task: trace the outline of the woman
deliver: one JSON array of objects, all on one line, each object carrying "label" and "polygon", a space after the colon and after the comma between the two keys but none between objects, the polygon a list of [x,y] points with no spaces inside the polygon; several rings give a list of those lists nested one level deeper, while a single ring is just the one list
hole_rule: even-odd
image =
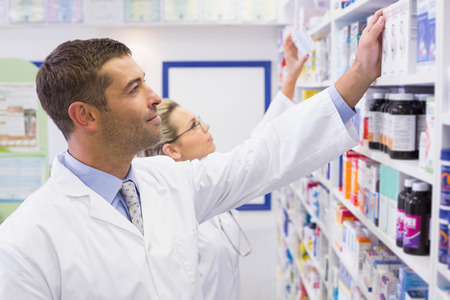
[{"label": "woman", "polygon": [[[247,256],[251,251],[249,242],[238,222],[238,213],[235,209],[214,217],[199,226],[199,271],[204,300],[218,300],[241,299],[241,295],[239,271],[239,256]],[[215,151],[215,147],[212,136],[209,132],[209,125],[175,102],[168,99],[164,99],[158,107],[158,113],[161,118],[162,140],[149,151],[149,155],[168,155],[176,161],[184,161],[204,158]],[[281,90],[273,100],[261,123],[255,129],[253,134],[257,134],[258,130],[284,111],[293,105],[292,99],[295,88],[295,83],[308,56],[298,57],[297,50],[289,35],[283,44],[287,69],[286,77]],[[245,244],[241,250],[240,236],[244,237]]]}]

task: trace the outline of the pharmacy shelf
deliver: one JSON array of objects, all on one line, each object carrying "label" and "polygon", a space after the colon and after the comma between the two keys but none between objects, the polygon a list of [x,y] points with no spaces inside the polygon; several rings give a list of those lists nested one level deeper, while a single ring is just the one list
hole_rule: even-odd
[{"label": "pharmacy shelf", "polygon": [[322,284],[325,286],[327,285],[327,281],[326,283],[325,278],[324,269],[323,271],[320,267],[320,264],[317,258],[313,256],[312,252],[307,248],[309,247],[305,246],[306,251],[308,254],[310,258],[311,264],[312,262],[313,267],[315,267],[318,272],[319,273]]},{"label": "pharmacy shelf", "polygon": [[439,263],[438,264],[437,268],[439,273],[444,277],[450,280],[450,271],[447,266],[448,265],[446,265]]},{"label": "pharmacy shelf", "polygon": [[[300,271],[300,269],[298,269],[300,278],[302,283],[305,288],[307,293],[311,300],[312,299],[317,299],[318,295],[319,296],[317,292],[314,292],[313,288],[310,285],[307,281],[307,280],[303,272]],[[319,291],[320,293],[320,290]]]},{"label": "pharmacy shelf", "polygon": [[373,84],[373,86],[381,87],[388,86],[386,87],[393,86],[411,85],[418,86],[432,86],[435,84],[437,77],[436,72],[420,72],[422,73],[411,74],[399,76],[382,76],[377,79]]},{"label": "pharmacy shelf", "polygon": [[280,245],[281,246],[277,247],[277,251],[278,257],[281,263],[284,263],[286,260],[286,256],[283,250],[285,249]]},{"label": "pharmacy shelf", "polygon": [[[417,69],[414,74],[398,76],[382,76],[373,82],[372,87],[379,87],[392,89],[418,87],[429,89],[433,87],[436,98],[437,120],[435,133],[439,137],[433,159],[439,163],[440,148],[448,147],[449,143],[447,134],[450,129],[450,113],[445,101],[449,95],[447,80],[447,70],[450,66],[450,56],[446,55],[450,48],[450,39],[445,29],[450,26],[450,0],[436,0],[436,55],[435,70],[428,71]],[[402,248],[396,246],[394,239],[383,232],[368,219],[359,209],[343,198],[341,193],[334,187],[339,177],[339,163],[334,163],[330,168],[332,187],[330,191],[330,197],[339,198],[360,221],[382,242],[387,246],[406,264],[411,268],[429,284],[429,299],[449,299],[438,287],[446,282],[450,282],[450,271],[440,267],[437,261],[437,252],[438,244],[437,232],[433,231],[430,256],[417,256],[405,254]],[[399,0],[358,0],[343,9],[334,10],[321,18],[308,32],[316,40],[329,34],[331,52],[329,53],[331,72],[335,77],[337,73],[338,62],[341,58],[335,50],[340,42],[340,30],[345,26],[355,21],[364,21],[377,10]],[[439,203],[439,177],[437,173],[431,174],[419,167],[419,160],[396,160],[390,159],[389,155],[369,148],[365,144],[364,147],[358,146],[353,149],[372,159],[397,170],[405,174],[433,185],[433,202]],[[297,82],[297,90],[321,90],[334,83],[337,78],[333,78],[328,82]],[[300,7],[310,6],[311,1],[305,0],[288,0]],[[436,228],[439,218],[435,217],[438,210],[434,210],[431,219],[431,228]],[[321,229],[326,228],[331,235],[333,232],[333,225],[323,226],[316,222]],[[335,250],[332,243],[327,246],[331,253]],[[323,185],[327,186],[322,179],[318,179]],[[346,258],[338,255],[344,263]],[[331,289],[327,299],[330,299],[332,294]]]},{"label": "pharmacy shelf", "polygon": [[324,89],[330,86],[333,83],[329,80],[325,80],[327,81],[313,82],[306,82],[298,81],[296,84],[297,87],[303,89]]},{"label": "pharmacy shelf", "polygon": [[316,217],[309,205],[307,204],[305,199],[304,198],[300,193],[300,192],[294,189],[293,190],[293,191],[295,194],[300,200],[300,201],[306,210],[307,212],[311,217],[312,222],[316,223],[320,228],[325,237],[329,240],[330,234],[329,236],[328,230],[325,224],[320,219]]},{"label": "pharmacy shelf", "polygon": [[355,147],[354,146],[353,150],[370,158],[381,163],[408,175],[433,185],[434,180],[434,176],[418,166],[418,160],[395,160],[390,158],[388,154],[377,150],[372,150],[359,145]]},{"label": "pharmacy shelf", "polygon": [[365,0],[360,0],[353,3],[347,7],[341,10],[338,10],[334,16],[335,21],[342,21],[348,23],[361,20],[365,21],[369,15],[373,14],[377,10],[385,6],[395,2],[395,0],[379,0],[375,1]]},{"label": "pharmacy shelf", "polygon": [[450,126],[450,113],[446,113],[448,114],[443,114],[442,117],[442,124],[449,126]]},{"label": "pharmacy shelf", "polygon": [[450,300],[450,296],[449,295],[444,293],[443,291],[438,288],[436,290],[437,295],[436,299],[443,300]]},{"label": "pharmacy shelf", "polygon": [[312,174],[314,177],[315,178],[320,181],[320,183],[324,186],[329,190],[331,189],[331,184],[330,180],[326,178],[319,173],[319,171],[314,171]]},{"label": "pharmacy shelf", "polygon": [[363,282],[360,275],[353,269],[346,256],[337,249],[336,245],[333,244],[332,248],[338,257],[340,261],[344,266],[350,274],[353,280],[359,287],[363,294],[366,298],[368,300],[375,300],[375,298],[373,294],[368,291]]},{"label": "pharmacy shelf", "polygon": [[391,251],[396,254],[399,259],[400,259],[412,269],[425,281],[429,284],[431,279],[430,260],[430,256],[418,256],[406,254],[403,252],[402,248],[397,247],[394,240],[376,226],[352,204],[348,200],[344,198],[342,194],[337,187],[332,190],[332,194],[351,211],[352,214],[362,223],[385,245],[390,248]]},{"label": "pharmacy shelf", "polygon": [[331,22],[330,18],[324,18],[324,20],[319,24],[315,27],[309,30],[308,32],[311,37],[315,40],[319,40],[325,38],[330,34],[331,30]]},{"label": "pharmacy shelf", "polygon": [[315,267],[321,276],[322,277],[321,271],[320,268],[318,259],[314,256],[313,255],[312,251],[308,249],[307,245],[304,245],[306,251],[309,256],[312,266]]}]

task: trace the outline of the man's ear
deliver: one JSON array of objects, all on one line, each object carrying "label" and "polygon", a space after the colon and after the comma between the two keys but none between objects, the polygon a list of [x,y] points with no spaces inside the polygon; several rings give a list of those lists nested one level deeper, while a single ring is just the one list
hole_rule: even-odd
[{"label": "man's ear", "polygon": [[98,127],[98,116],[99,110],[94,107],[90,105],[83,102],[75,102],[70,105],[68,112],[70,117],[75,124],[77,126],[89,131],[95,131]]},{"label": "man's ear", "polygon": [[178,151],[177,147],[169,143],[165,144],[164,144],[162,148],[162,152],[165,153],[163,154],[170,157],[176,161],[177,161],[180,159],[181,155]]}]

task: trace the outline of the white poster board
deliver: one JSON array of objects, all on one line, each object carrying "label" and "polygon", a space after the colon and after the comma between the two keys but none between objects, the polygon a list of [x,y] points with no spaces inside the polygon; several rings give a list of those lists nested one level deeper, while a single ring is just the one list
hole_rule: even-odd
[{"label": "white poster board", "polygon": [[[271,70],[270,61],[204,61],[200,62],[163,62],[163,97],[168,98],[177,102],[197,115],[201,116],[202,120],[208,123],[218,152],[227,152],[250,137],[253,129],[261,121],[265,111],[270,104]],[[241,207],[242,210],[265,210],[270,209],[270,195],[266,195]]]}]

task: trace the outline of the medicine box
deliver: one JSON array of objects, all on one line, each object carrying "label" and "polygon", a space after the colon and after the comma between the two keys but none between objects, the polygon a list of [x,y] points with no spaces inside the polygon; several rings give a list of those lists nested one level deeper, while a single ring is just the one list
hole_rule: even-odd
[{"label": "medicine box", "polygon": [[428,29],[429,33],[428,54],[428,61],[432,63],[434,63],[436,58],[436,0],[428,0]]},{"label": "medicine box", "polygon": [[350,24],[350,33],[349,37],[348,54],[348,60],[349,58],[348,67],[352,65],[356,57],[357,48],[358,46],[360,37],[364,28],[365,28],[366,24],[365,22],[358,21]]},{"label": "medicine box", "polygon": [[428,14],[428,0],[417,0],[417,59],[417,63],[421,64],[420,63],[428,61],[429,41],[429,37]]},{"label": "medicine box", "polygon": [[413,291],[408,291],[406,294],[405,300],[426,300],[425,296],[421,291],[411,290]]},{"label": "medicine box", "polygon": [[404,182],[406,175],[400,172],[385,165],[381,165],[380,170],[380,209],[379,226],[382,231],[388,234],[388,236],[394,239],[396,234],[397,212],[397,198],[399,193],[403,190],[404,186]]},{"label": "medicine box", "polygon": [[348,62],[349,51],[350,29],[350,25],[345,25],[339,32],[338,57],[339,57],[338,62],[338,69],[337,67],[338,72],[337,77],[339,77],[346,72],[349,67]]},{"label": "medicine box", "polygon": [[352,166],[352,158],[358,158],[362,155],[352,150],[350,150],[343,154],[343,159],[342,178],[343,194],[344,198],[350,200],[351,196],[351,192]]},{"label": "medicine box", "polygon": [[397,300],[405,300],[407,292],[413,290],[420,290],[421,292],[426,294],[428,287],[427,283],[416,273],[410,268],[406,266],[402,266],[399,270],[399,279],[397,289]]},{"label": "medicine box", "polygon": [[410,74],[415,72],[416,60],[417,34],[417,0],[399,0],[399,1],[383,9],[383,14],[386,19],[383,35],[382,71],[382,75],[392,76]]},{"label": "medicine box", "polygon": [[436,52],[435,35],[436,4],[436,0],[417,0],[417,45],[416,58],[417,62],[418,70],[429,71],[433,70]]}]

